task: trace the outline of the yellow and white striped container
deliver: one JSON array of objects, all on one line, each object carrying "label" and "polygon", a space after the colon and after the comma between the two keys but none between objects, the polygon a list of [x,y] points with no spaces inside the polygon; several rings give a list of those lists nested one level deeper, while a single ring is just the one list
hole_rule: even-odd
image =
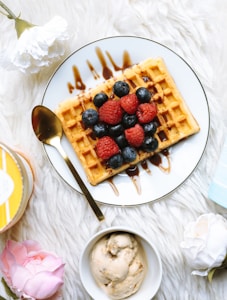
[{"label": "yellow and white striped container", "polygon": [[31,167],[26,159],[20,154],[12,150],[5,145],[0,142],[0,233],[4,232],[15,224],[22,216],[26,208],[28,201],[31,196],[33,188],[33,173]]}]

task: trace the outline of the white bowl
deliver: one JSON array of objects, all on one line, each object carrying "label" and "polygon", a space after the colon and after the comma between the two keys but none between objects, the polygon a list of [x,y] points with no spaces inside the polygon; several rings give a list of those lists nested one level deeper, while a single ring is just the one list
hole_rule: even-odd
[{"label": "white bowl", "polygon": [[160,256],[155,246],[141,233],[137,230],[122,226],[117,226],[104,229],[93,236],[87,243],[83,251],[80,259],[79,268],[80,275],[83,286],[91,297],[96,300],[108,300],[110,299],[106,293],[98,286],[92,274],[90,266],[90,255],[91,251],[98,240],[104,236],[110,233],[119,231],[134,234],[136,238],[141,244],[144,250],[146,256],[147,264],[148,264],[146,274],[142,284],[139,290],[133,295],[132,295],[126,299],[129,300],[137,299],[149,300],[153,298],[157,292],[160,286],[162,277],[162,266]]}]

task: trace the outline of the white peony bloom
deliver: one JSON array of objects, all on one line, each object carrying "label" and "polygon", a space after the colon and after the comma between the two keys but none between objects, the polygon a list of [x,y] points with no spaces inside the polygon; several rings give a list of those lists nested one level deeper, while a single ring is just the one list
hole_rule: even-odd
[{"label": "white peony bloom", "polygon": [[[6,61],[2,63],[9,69],[16,68],[23,72],[38,73],[42,68],[50,65],[64,55],[65,51],[65,42],[69,39],[69,35],[67,29],[68,25],[65,19],[59,16],[56,16],[43,26],[37,26],[30,23],[15,16],[9,8],[4,4],[0,0],[0,6],[8,13],[5,15],[9,18],[14,20],[18,38],[17,43],[15,47],[12,52],[6,57],[1,54],[1,57]],[[6,65],[10,63],[12,65]]]},{"label": "white peony bloom", "polygon": [[65,52],[65,42],[69,37],[67,31],[67,24],[65,20],[58,16],[56,16],[43,26],[34,26],[24,30],[20,36],[17,43],[16,47],[13,52],[11,58],[11,62],[23,72],[37,73],[43,67],[48,66],[59,59]]},{"label": "white peony bloom", "polygon": [[220,268],[226,257],[227,251],[227,222],[225,218],[217,214],[210,213],[208,214],[203,214],[194,222],[189,223],[186,227],[184,233],[184,240],[181,244],[182,249],[188,263],[194,270],[192,273],[194,275],[207,276],[211,270],[216,268]]}]

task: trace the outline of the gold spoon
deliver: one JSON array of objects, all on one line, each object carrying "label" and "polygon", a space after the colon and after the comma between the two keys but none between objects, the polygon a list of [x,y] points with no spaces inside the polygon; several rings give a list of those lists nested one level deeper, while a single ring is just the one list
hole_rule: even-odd
[{"label": "gold spoon", "polygon": [[51,110],[44,106],[40,105],[34,107],[32,113],[32,123],[33,129],[38,139],[45,144],[50,145],[56,148],[65,161],[68,166],[81,189],[83,193],[87,199],[91,207],[99,220],[99,221],[104,220],[104,216],[94,199],[87,188],[76,170],[67,155],[63,149],[61,145],[61,138],[63,134],[63,130],[62,125],[59,119]]}]

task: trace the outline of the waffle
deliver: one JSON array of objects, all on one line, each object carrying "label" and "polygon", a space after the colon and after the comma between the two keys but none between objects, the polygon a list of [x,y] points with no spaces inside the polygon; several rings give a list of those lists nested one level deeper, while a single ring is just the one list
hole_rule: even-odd
[{"label": "waffle", "polygon": [[154,59],[150,58],[142,62],[124,70],[119,76],[111,78],[86,92],[82,92],[73,99],[68,99],[60,103],[56,111],[57,115],[61,121],[66,135],[79,159],[86,173],[88,180],[92,185],[96,185],[101,182],[152,156],[155,153],[150,153],[140,150],[137,151],[137,158],[130,164],[126,163],[117,169],[108,168],[104,162],[98,158],[95,150],[97,139],[92,138],[92,131],[90,128],[84,129],[81,116],[83,111],[89,108],[96,109],[92,99],[98,92],[105,92],[110,98],[113,97],[112,89],[115,82],[119,80],[124,80],[130,85],[130,93],[135,92],[138,87],[147,87],[153,94],[151,101],[155,102],[157,106],[158,112],[156,119],[158,126],[155,136],[159,143],[158,148],[155,152],[157,153],[198,132],[200,128],[187,106],[179,92],[174,81],[168,71],[163,60],[160,58]]}]

